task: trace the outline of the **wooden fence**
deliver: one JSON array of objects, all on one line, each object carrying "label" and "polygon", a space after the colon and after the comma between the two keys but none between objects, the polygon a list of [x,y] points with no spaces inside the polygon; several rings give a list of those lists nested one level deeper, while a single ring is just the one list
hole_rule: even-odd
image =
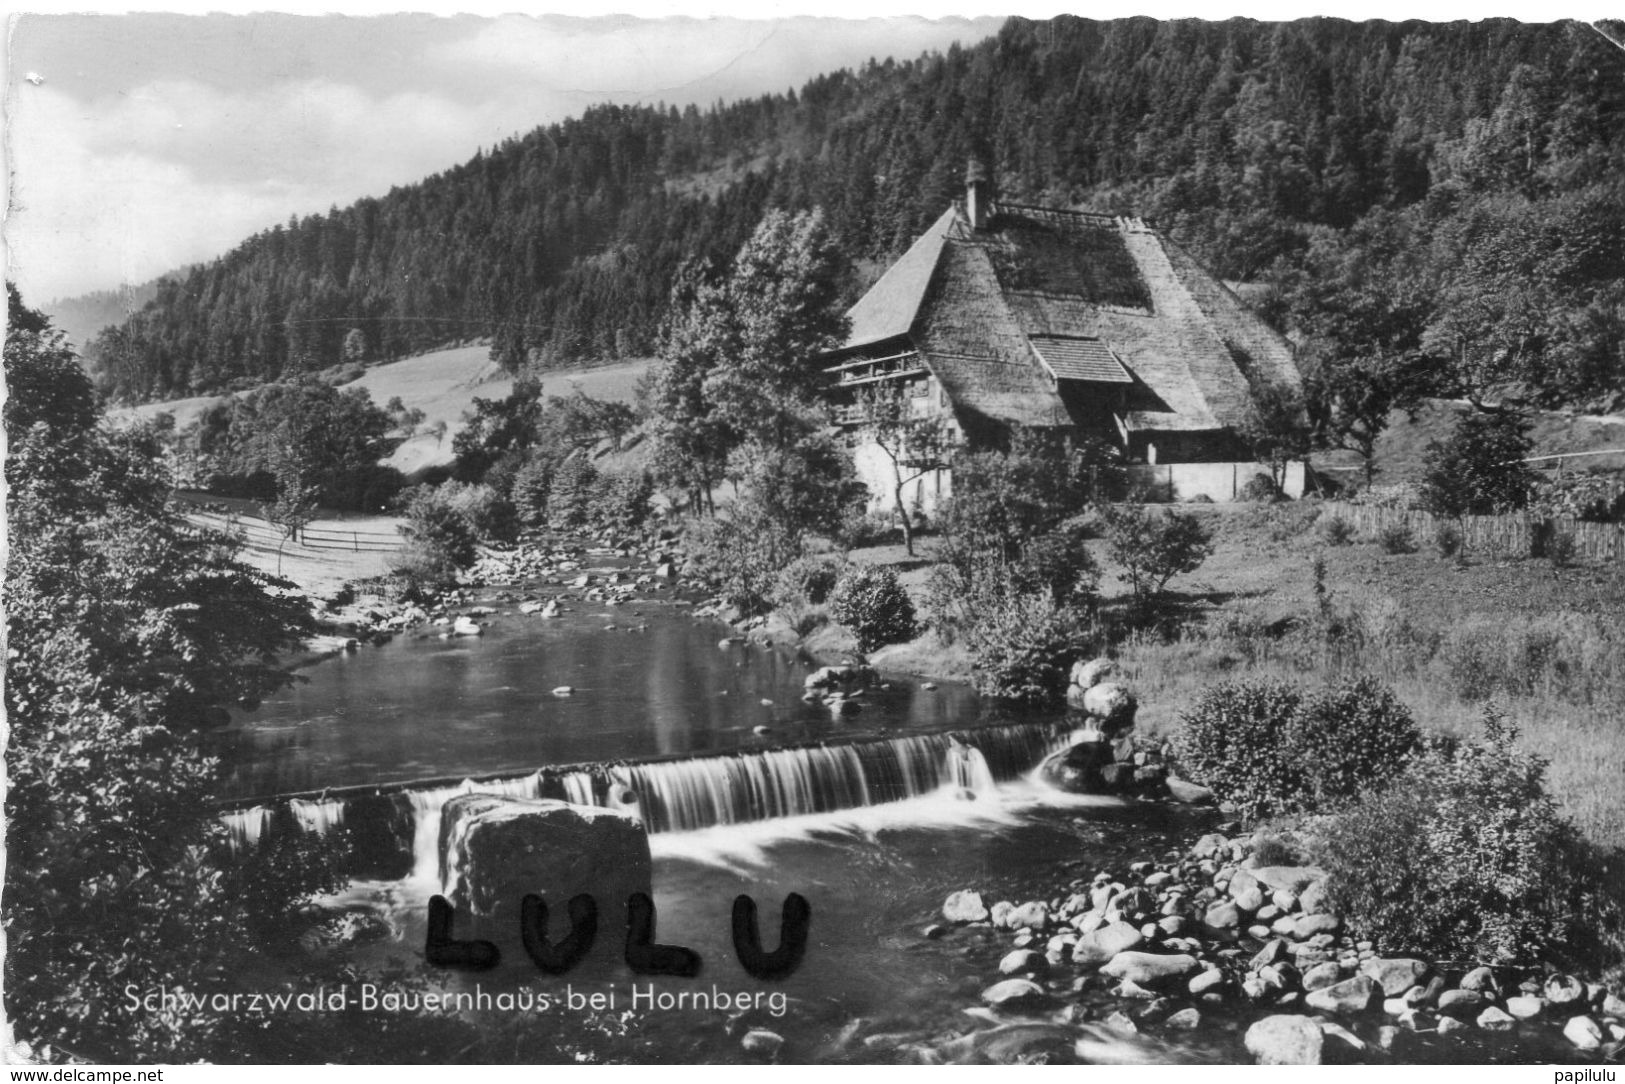
[{"label": "wooden fence", "polygon": [[240,533],[250,545],[274,548],[286,543],[313,550],[344,551],[362,553],[392,553],[401,548],[403,541],[399,534],[374,531],[347,530],[333,527],[308,527],[299,529],[295,538],[287,538],[282,528],[260,518],[239,512],[228,514],[210,511],[194,510],[187,515],[193,521],[221,529]]},{"label": "wooden fence", "polygon": [[1409,529],[1418,543],[1427,546],[1441,526],[1448,524],[1460,530],[1466,552],[1513,557],[1542,556],[1551,537],[1565,533],[1574,540],[1574,560],[1596,562],[1625,562],[1625,525],[1596,523],[1561,517],[1546,519],[1524,514],[1451,518],[1420,511],[1328,501],[1323,505],[1325,515],[1337,515],[1367,537],[1387,528],[1400,525]]}]

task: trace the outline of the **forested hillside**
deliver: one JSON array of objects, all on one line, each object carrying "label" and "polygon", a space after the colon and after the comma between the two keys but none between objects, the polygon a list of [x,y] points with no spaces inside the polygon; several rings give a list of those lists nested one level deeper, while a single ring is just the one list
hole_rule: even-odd
[{"label": "forested hillside", "polygon": [[[1625,386],[1625,54],[1584,23],[1405,23],[1089,20],[1067,17],[1044,23],[1013,19],[996,37],[969,49],[827,74],[798,91],[709,109],[602,107],[505,143],[417,184],[254,236],[220,259],[163,282],[153,303],[90,350],[105,390],[127,400],[190,394],[490,335],[505,361],[553,365],[648,354],[679,264],[734,253],[767,208],[821,206],[840,249],[861,268],[897,253],[959,192],[968,154],[984,155],[1008,197],[1149,215],[1225,279],[1257,282],[1269,318],[1332,343],[1320,351],[1331,362],[1427,354],[1450,360],[1450,391],[1480,393],[1511,380],[1544,401],[1611,403]],[[864,279],[852,270],[845,291],[855,297]]]}]

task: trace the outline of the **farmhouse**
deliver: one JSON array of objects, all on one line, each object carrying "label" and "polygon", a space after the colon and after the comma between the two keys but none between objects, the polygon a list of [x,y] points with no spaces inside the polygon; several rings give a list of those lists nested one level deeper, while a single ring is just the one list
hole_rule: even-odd
[{"label": "farmhouse", "polygon": [[[1265,467],[1253,463],[1236,435],[1255,384],[1301,385],[1289,345],[1189,256],[1141,219],[1026,206],[997,199],[985,170],[973,161],[964,198],[949,208],[849,311],[850,335],[842,347],[823,356],[834,422],[848,432],[863,478],[877,495],[892,493],[892,465],[865,428],[878,396],[912,417],[938,417],[951,439],[977,446],[1002,444],[1016,428],[1044,428],[1105,440],[1120,450],[1136,482],[1168,484],[1175,498],[1229,500]],[[952,483],[942,469],[914,481],[904,498],[928,509]],[[1294,462],[1284,480],[1289,495],[1302,495],[1303,466]]]}]

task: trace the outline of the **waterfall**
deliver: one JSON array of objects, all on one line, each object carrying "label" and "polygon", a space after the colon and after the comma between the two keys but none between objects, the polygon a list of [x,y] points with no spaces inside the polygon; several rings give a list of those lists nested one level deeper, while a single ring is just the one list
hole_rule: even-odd
[{"label": "waterfall", "polygon": [[565,773],[560,780],[568,802],[579,805],[595,805],[592,774],[583,771]]},{"label": "waterfall", "polygon": [[[642,819],[650,832],[676,832],[864,807],[926,796],[947,787],[971,791],[979,800],[991,798],[998,782],[1017,779],[1065,743],[1064,732],[1047,723],[1021,723],[942,733],[717,755],[550,774],[546,769],[503,779],[336,799],[288,800],[292,816],[305,830],[324,833],[339,826],[369,843],[372,868],[382,871],[398,860],[414,881],[441,886],[441,816],[443,804],[458,793],[486,793],[523,798],[562,794],[572,803],[620,809]],[[277,831],[270,806],[256,806],[223,814],[235,849],[252,848],[267,831]],[[597,776],[607,776],[602,793],[597,786]]]},{"label": "waterfall", "polygon": [[292,798],[289,802],[289,809],[305,831],[325,835],[333,828],[343,825],[345,819],[346,803],[341,799],[324,799],[310,801]]},{"label": "waterfall", "polygon": [[227,830],[233,855],[257,847],[270,824],[272,811],[269,807],[258,805],[249,808],[229,811],[221,816]]}]

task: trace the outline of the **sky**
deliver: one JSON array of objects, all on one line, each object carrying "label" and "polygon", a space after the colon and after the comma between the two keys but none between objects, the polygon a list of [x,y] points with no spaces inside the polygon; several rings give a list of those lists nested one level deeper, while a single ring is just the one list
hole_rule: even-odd
[{"label": "sky", "polygon": [[[172,0],[167,13],[12,15],[4,77],[9,202],[5,230],[8,275],[32,304],[151,279],[162,273],[222,254],[256,230],[385,192],[467,160],[479,149],[603,102],[701,104],[797,88],[815,74],[889,56],[903,58],[989,37],[1003,20],[898,0],[846,1],[841,19],[797,16],[782,3],[744,9],[780,17],[699,18],[716,10],[677,0],[640,0],[616,5],[634,15],[611,17],[382,15],[184,14],[188,0]],[[1352,10],[1346,0],[1307,8],[1298,0],[1261,0],[1220,9],[1195,0],[1173,9],[1109,0],[1075,10],[1092,16],[1204,14],[1283,18],[1312,12],[1462,18],[1451,0],[1384,0],[1395,9]],[[1467,16],[1517,12],[1529,0],[1479,0]],[[229,0],[198,0],[199,10],[229,9]],[[325,9],[363,12],[353,4],[328,3]],[[1054,11],[1003,7],[1037,17]],[[451,11],[476,9],[466,0]]]}]

